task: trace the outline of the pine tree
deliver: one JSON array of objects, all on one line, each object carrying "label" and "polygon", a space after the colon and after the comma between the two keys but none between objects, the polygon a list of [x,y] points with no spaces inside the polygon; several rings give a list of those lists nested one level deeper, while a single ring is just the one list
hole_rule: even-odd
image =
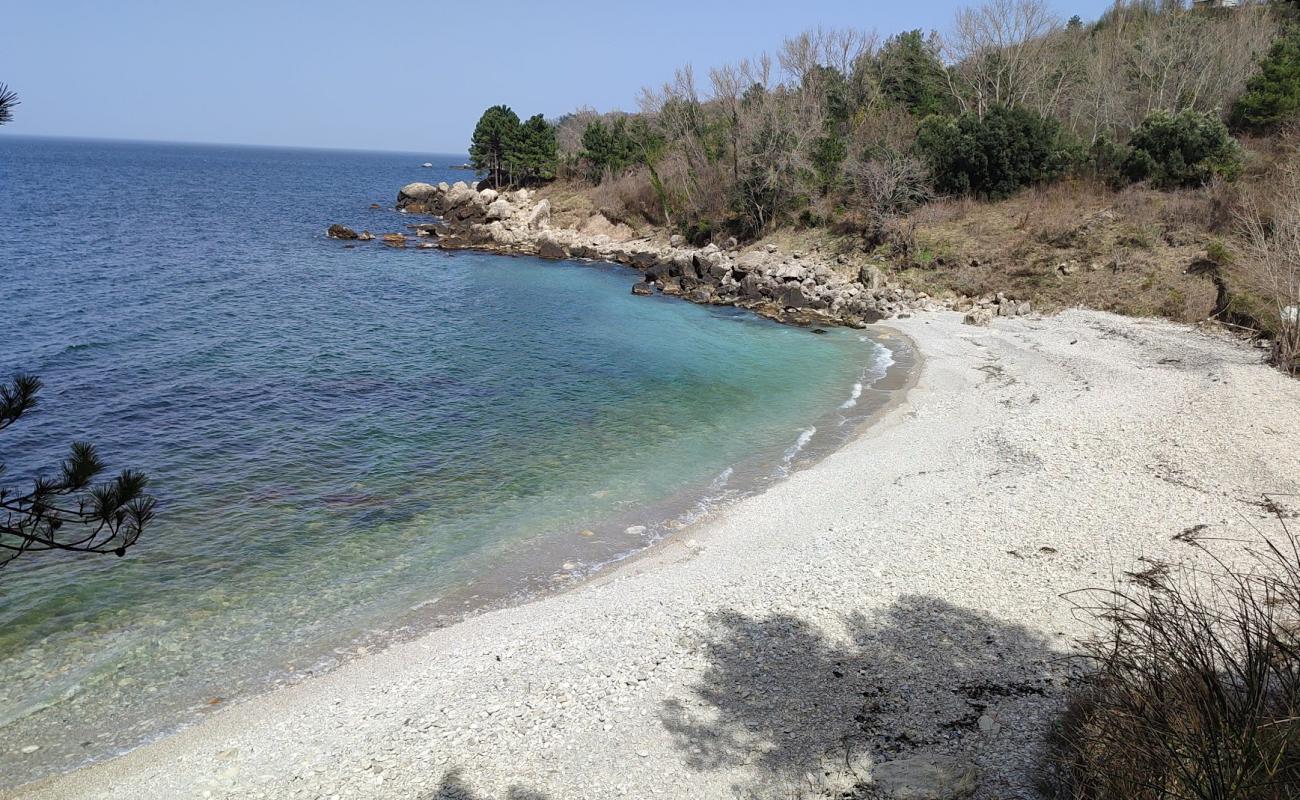
[{"label": "pine tree", "polygon": [[525,181],[534,182],[553,178],[558,160],[558,147],[554,129],[540,113],[531,117],[522,124],[515,159],[519,165],[517,172]]},{"label": "pine tree", "polygon": [[1300,25],[1294,24],[1273,44],[1268,54],[1260,61],[1260,71],[1248,82],[1245,90],[1235,103],[1231,115],[1232,126],[1235,130],[1256,133],[1272,132],[1285,123],[1300,116]]},{"label": "pine tree", "polygon": [[882,94],[888,99],[900,105],[916,116],[923,117],[933,114],[946,114],[955,111],[955,105],[939,55],[938,41],[933,37],[926,38],[919,28],[893,36],[884,45],[878,58]]},{"label": "pine tree", "polygon": [[[148,481],[143,474],[127,470],[110,482],[91,485],[105,467],[92,444],[75,441],[68,457],[59,467],[54,477],[36,477],[26,491],[0,486],[0,567],[27,552],[60,550],[73,552],[124,555],[127,548],[135,543],[154,514],[154,499],[144,491]],[[0,384],[0,431],[5,430],[35,409],[41,383],[36,377],[19,375],[9,384]],[[0,462],[0,475],[5,465]]]},{"label": "pine tree", "polygon": [[480,118],[472,135],[470,151],[470,163],[475,169],[488,173],[497,189],[512,182],[510,178],[511,155],[517,147],[521,129],[519,117],[508,106],[496,105],[487,109]]},{"label": "pine tree", "polygon": [[13,107],[19,104],[16,93],[9,89],[4,83],[0,83],[0,125],[10,122],[13,116]]}]

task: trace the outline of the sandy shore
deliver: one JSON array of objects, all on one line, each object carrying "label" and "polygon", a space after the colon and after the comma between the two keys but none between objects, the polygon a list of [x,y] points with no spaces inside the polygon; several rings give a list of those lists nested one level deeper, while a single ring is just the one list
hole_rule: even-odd
[{"label": "sandy shore", "polygon": [[781,797],[846,780],[842,767],[937,753],[954,754],[979,766],[981,798],[1031,797],[1042,737],[1071,668],[1070,642],[1087,628],[1061,593],[1109,583],[1143,556],[1184,558],[1188,548],[1170,537],[1198,523],[1220,536],[1246,536],[1265,513],[1251,503],[1263,492],[1300,493],[1300,385],[1260,365],[1257,350],[1173,324],[1076,311],[1047,319],[998,319],[990,329],[962,326],[956,313],[923,314],[890,324],[913,339],[926,361],[917,386],[882,422],[837,453],[624,570],[567,594],[478,617],[350,664],[328,675],[232,707],[181,733],[106,763],[16,793],[29,798],[433,798]]}]

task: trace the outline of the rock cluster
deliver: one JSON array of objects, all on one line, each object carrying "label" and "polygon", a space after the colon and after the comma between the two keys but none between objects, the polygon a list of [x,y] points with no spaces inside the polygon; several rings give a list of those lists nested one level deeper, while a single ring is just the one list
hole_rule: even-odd
[{"label": "rock cluster", "polygon": [[1002,292],[995,295],[986,295],[974,300],[967,298],[956,303],[957,310],[966,312],[963,318],[965,324],[980,326],[988,326],[996,316],[1009,317],[1029,315],[1032,311],[1031,303],[1024,301],[1017,301],[1007,297]]},{"label": "rock cluster", "polygon": [[591,259],[625,264],[643,273],[643,279],[632,288],[633,294],[648,295],[658,292],[699,303],[739,306],[782,321],[810,324],[823,323],[859,326],[912,311],[954,307],[955,299],[936,300],[925,293],[889,284],[880,268],[868,265],[855,268],[844,256],[782,251],[771,245],[741,249],[731,240],[727,250],[712,244],[699,248],[688,246],[680,236],[631,238],[621,235],[627,226],[614,226],[597,214],[576,228],[551,227],[549,200],[536,200],[528,188],[504,193],[489,189],[478,191],[461,181],[453,185],[412,183],[399,190],[397,208],[406,212],[438,215],[442,224],[417,226],[422,236],[431,231],[442,248],[476,249],[537,256],[549,259]]}]

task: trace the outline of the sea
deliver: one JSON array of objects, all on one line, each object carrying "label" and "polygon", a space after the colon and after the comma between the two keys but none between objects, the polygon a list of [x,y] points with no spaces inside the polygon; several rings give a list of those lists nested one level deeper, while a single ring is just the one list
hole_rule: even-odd
[{"label": "sea", "polygon": [[305,679],[396,641],[489,609],[562,591],[674,537],[687,537],[730,502],[768,486],[850,439],[891,396],[881,381],[907,354],[876,333],[785,327],[738,310],[629,294],[636,273],[618,266],[331,240],[324,233],[333,222],[382,235],[425,220],[394,211],[397,189],[408,182],[472,180],[463,154],[385,153],[32,138],[0,134],[0,381],[25,372],[45,382],[37,409],[0,434],[0,485],[19,490],[56,469],[75,439],[94,442],[112,474],[126,467],[146,472],[158,515],[126,557],[28,553],[0,571],[0,786],[11,786],[114,755],[196,721],[244,697]]}]

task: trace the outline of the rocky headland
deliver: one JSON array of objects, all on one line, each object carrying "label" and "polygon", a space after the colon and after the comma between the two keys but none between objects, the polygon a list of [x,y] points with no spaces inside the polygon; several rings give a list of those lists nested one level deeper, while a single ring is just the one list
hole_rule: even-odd
[{"label": "rocky headland", "polygon": [[[464,182],[432,184],[417,182],[401,187],[395,207],[404,213],[434,216],[438,221],[409,225],[421,247],[468,249],[545,258],[607,261],[631,267],[642,274],[631,290],[638,295],[664,294],[703,304],[736,306],[782,322],[807,325],[840,325],[859,327],[884,319],[908,316],[915,311],[960,310],[969,324],[985,325],[995,316],[1015,317],[1030,313],[1030,304],[998,294],[972,298],[950,295],[938,297],[890,283],[881,267],[818,249],[785,251],[772,244],[760,243],[742,246],[735,240],[692,247],[680,235],[659,231],[640,237],[625,225],[615,224],[596,211],[577,226],[552,225],[550,201],[527,189],[499,192],[490,188],[478,189]],[[329,235],[334,238],[367,238],[341,226],[332,226]],[[381,239],[387,246],[406,247],[406,236],[389,234]]]}]

